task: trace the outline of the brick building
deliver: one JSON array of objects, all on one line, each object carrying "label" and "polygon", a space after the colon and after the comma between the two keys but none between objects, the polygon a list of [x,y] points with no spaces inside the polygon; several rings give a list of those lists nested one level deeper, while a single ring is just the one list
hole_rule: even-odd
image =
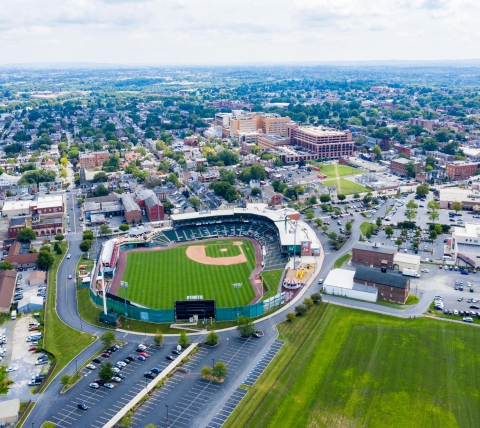
[{"label": "brick building", "polygon": [[144,210],[150,221],[157,221],[164,220],[164,208],[160,201],[155,193],[151,190],[146,189],[141,191],[137,194],[136,201],[140,208]]},{"label": "brick building", "polygon": [[[391,172],[400,175],[407,176],[407,164],[412,161],[411,160],[403,158],[399,158],[391,160],[390,164]],[[422,167],[422,163],[413,161],[417,171]]]},{"label": "brick building", "polygon": [[79,165],[84,167],[87,170],[102,166],[105,161],[109,159],[110,155],[108,151],[100,151],[96,152],[79,153]]},{"label": "brick building", "polygon": [[360,265],[371,266],[379,268],[383,266],[393,271],[393,266],[394,258],[398,251],[397,247],[392,246],[378,245],[377,243],[357,242],[352,249],[352,263]]},{"label": "brick building", "polygon": [[141,222],[142,218],[142,213],[140,207],[137,203],[132,196],[123,194],[121,199],[124,209],[124,215],[126,220],[129,224]]},{"label": "brick building", "polygon": [[446,175],[453,180],[458,181],[465,180],[472,176],[476,175],[479,168],[479,163],[475,162],[467,163],[463,161],[459,161],[457,162],[448,163],[445,165],[446,171]]},{"label": "brick building", "polygon": [[354,277],[354,283],[376,287],[378,291],[377,299],[381,300],[390,301],[404,304],[408,296],[410,289],[410,278],[397,273],[389,272],[385,270],[374,269],[365,267],[357,267]]},{"label": "brick building", "polygon": [[22,245],[19,241],[14,241],[8,250],[8,254],[4,260],[10,263],[16,268],[21,267],[31,267],[35,266],[39,254],[38,252],[32,253],[23,250]]},{"label": "brick building", "polygon": [[287,124],[287,135],[290,139],[292,145],[296,145],[315,153],[317,158],[336,158],[348,156],[352,156],[354,144],[352,140],[352,133],[324,127],[303,126],[299,126],[295,124]]}]

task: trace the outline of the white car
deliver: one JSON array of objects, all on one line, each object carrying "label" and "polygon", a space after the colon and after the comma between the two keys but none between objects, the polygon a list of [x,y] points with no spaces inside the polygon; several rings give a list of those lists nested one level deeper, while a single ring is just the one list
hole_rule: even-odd
[{"label": "white car", "polygon": [[322,284],[324,280],[323,279],[319,279],[318,282],[318,284]]},{"label": "white car", "polygon": [[429,270],[427,269],[422,269],[421,272],[424,273],[429,273]]},{"label": "white car", "polygon": [[112,369],[115,373],[119,373],[120,371],[120,369],[116,367],[113,367]]},{"label": "white car", "polygon": [[68,254],[67,257],[67,259],[70,259],[71,258],[71,254]]},{"label": "white car", "polygon": [[6,372],[13,372],[17,370],[17,368],[15,367],[8,367],[6,370]]},{"label": "white car", "polygon": [[142,350],[143,351],[147,349],[147,347],[145,345],[141,344],[139,344],[137,348]]},{"label": "white car", "polygon": [[89,364],[85,367],[90,370],[95,370],[96,368],[93,364]]},{"label": "white car", "polygon": [[72,275],[68,275],[68,279],[72,279]]},{"label": "white car", "polygon": [[116,363],[117,365],[122,367],[126,367],[127,365],[125,362],[121,361],[120,361]]}]

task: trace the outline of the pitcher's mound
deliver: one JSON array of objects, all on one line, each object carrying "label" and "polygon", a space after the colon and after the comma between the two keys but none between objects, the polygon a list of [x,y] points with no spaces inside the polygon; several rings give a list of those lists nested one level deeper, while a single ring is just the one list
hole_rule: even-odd
[{"label": "pitcher's mound", "polygon": [[[186,256],[190,259],[196,262],[209,265],[225,266],[230,265],[246,263],[247,261],[246,257],[243,252],[242,248],[240,248],[241,254],[237,256],[227,257],[221,257],[215,258],[207,256],[205,250],[206,246],[202,245],[197,245],[193,246],[189,246],[186,251]],[[228,250],[226,249],[221,249],[222,253]],[[239,243],[233,243],[237,245]]]}]

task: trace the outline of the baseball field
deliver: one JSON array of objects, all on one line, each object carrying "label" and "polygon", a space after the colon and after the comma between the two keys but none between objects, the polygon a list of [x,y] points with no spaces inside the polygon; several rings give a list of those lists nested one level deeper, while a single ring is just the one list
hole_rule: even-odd
[{"label": "baseball field", "polygon": [[[139,252],[131,252],[127,255],[125,271],[122,280],[128,282],[126,293],[127,299],[144,306],[156,309],[173,309],[175,300],[184,300],[189,296],[195,296],[202,295],[204,299],[215,299],[217,307],[234,307],[236,303],[236,291],[231,284],[242,283],[242,287],[238,289],[238,302],[240,306],[248,304],[256,295],[248,278],[256,266],[255,253],[252,243],[246,240],[236,239],[200,243],[194,245],[188,244],[164,250]],[[125,290],[119,289],[118,294],[122,298]]]},{"label": "baseball field", "polygon": [[400,319],[321,303],[305,315],[289,323],[279,323],[279,339],[286,341],[279,353],[256,383],[248,392],[225,424],[226,428],[242,426],[249,427],[371,427],[375,428],[394,427],[411,428],[424,427],[478,427],[480,423],[480,381],[478,376],[480,348],[480,330],[470,325],[436,321],[431,319]]}]

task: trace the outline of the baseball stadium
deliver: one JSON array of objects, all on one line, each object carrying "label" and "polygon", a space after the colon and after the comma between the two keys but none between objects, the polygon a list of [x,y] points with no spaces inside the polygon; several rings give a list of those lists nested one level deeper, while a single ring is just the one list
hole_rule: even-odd
[{"label": "baseball stadium", "polygon": [[[172,214],[169,226],[151,230],[136,236],[133,230],[128,237],[115,238],[104,243],[90,283],[90,295],[95,304],[109,313],[111,318],[125,313],[128,317],[150,322],[174,322],[181,319],[201,319],[214,318],[218,321],[235,320],[238,316],[257,317],[282,305],[292,298],[306,283],[314,271],[321,248],[320,241],[308,224],[300,220],[300,214],[292,209],[272,210],[263,204],[249,204],[246,208],[179,214]],[[269,293],[269,297],[265,299],[265,288],[262,276],[269,271],[281,271],[277,290]]]}]

